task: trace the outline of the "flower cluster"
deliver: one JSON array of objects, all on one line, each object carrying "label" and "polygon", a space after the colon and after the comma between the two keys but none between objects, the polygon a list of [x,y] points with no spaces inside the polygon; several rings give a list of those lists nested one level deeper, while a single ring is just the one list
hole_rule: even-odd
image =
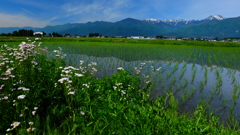
[{"label": "flower cluster", "polygon": [[65,59],[66,58],[66,54],[63,54],[62,49],[63,48],[59,47],[58,46],[59,50],[55,50],[52,52],[54,52],[56,57],[61,59]]},{"label": "flower cluster", "polygon": [[36,47],[37,46],[33,44],[36,42],[33,42],[29,44],[25,43],[27,42],[23,42],[18,46],[21,48],[19,48],[21,55],[22,56],[23,56],[25,60],[30,56],[34,56],[35,52],[34,50]]},{"label": "flower cluster", "polygon": [[151,67],[152,71],[160,71],[161,67],[157,68],[156,68],[152,66]]},{"label": "flower cluster", "polygon": [[37,111],[38,107],[34,107],[34,111],[32,111],[32,115],[35,115]]},{"label": "flower cluster", "polygon": [[73,66],[69,66],[64,68],[63,67],[59,67],[59,69],[63,70],[61,72],[61,76],[62,78],[58,80],[59,83],[64,84],[66,89],[67,89],[68,93],[68,95],[73,95],[75,94],[75,90],[72,86],[71,83],[72,85],[72,79],[70,79],[74,76],[81,77],[85,75],[78,73],[76,73],[74,72],[80,70],[77,68],[71,67]]},{"label": "flower cluster", "polygon": [[88,64],[87,65],[87,66],[82,65],[84,64],[84,61],[82,60],[80,60],[80,67],[79,68],[81,73],[87,73],[88,72],[92,75],[93,75],[97,72],[96,65],[97,67],[97,63],[96,62],[92,62]]},{"label": "flower cluster", "polygon": [[[12,74],[13,70],[16,70],[12,67],[16,67],[20,65],[21,65],[22,62],[27,60],[30,58],[34,59],[34,57],[37,53],[36,49],[36,45],[34,45],[35,42],[28,44],[26,42],[22,42],[19,46],[19,48],[18,49],[14,49],[10,47],[7,46],[9,45],[4,45],[0,47],[1,48],[0,57],[0,71],[2,76],[0,79],[3,80],[8,80],[12,78],[15,78],[15,75]],[[32,61],[33,66],[35,67],[39,70],[41,70],[42,69],[37,67],[38,63],[36,61]],[[40,42],[38,46],[40,46],[41,43]]]},{"label": "flower cluster", "polygon": [[138,75],[142,72],[141,71],[146,64],[147,63],[141,63],[139,70],[138,67],[134,67],[134,69],[137,75]]},{"label": "flower cluster", "polygon": [[[61,79],[58,80],[59,83],[64,84],[65,89],[67,90],[67,94],[70,95],[75,95],[76,91],[76,90],[72,85],[74,76],[75,77],[83,77],[85,73],[86,74],[90,73],[92,75],[96,73],[98,69],[94,68],[98,65],[97,64],[96,62],[92,62],[84,66],[84,61],[80,60],[80,67],[78,68],[73,67],[73,66],[64,67],[59,67],[59,68],[61,71]],[[89,84],[82,84],[82,89],[89,88]],[[54,87],[57,87],[57,85],[56,83]]]},{"label": "flower cluster", "polygon": [[[23,74],[26,70],[25,65],[29,66],[28,67],[27,71],[31,71],[31,66],[40,70],[38,62],[36,60],[38,53],[38,51],[36,47],[35,42],[30,43],[22,42],[19,46],[19,48],[12,48],[7,45],[0,45],[0,81],[0,91],[0,100],[2,100],[6,101],[13,106],[19,114],[18,113],[19,117],[21,117],[25,116],[25,111],[27,107],[25,104],[26,102],[27,93],[29,93],[30,89],[30,88],[23,87],[25,83],[23,82],[21,78],[24,78],[22,72]],[[12,128],[9,128],[5,131],[9,132],[17,128],[21,123],[22,122],[13,122],[11,125]],[[31,127],[26,131],[34,131],[35,129],[33,126],[32,128],[33,122],[30,122]],[[38,108],[34,108],[34,111],[32,111],[33,116],[34,115],[36,114],[36,109]],[[40,46],[41,42],[37,45]],[[6,94],[10,92],[12,93],[10,94]]]}]

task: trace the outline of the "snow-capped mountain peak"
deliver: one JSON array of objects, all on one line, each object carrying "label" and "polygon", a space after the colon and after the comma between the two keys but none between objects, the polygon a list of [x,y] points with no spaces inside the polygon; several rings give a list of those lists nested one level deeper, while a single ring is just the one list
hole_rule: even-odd
[{"label": "snow-capped mountain peak", "polygon": [[204,20],[221,20],[226,19],[222,16],[220,15],[212,15],[207,18]]},{"label": "snow-capped mountain peak", "polygon": [[165,23],[172,26],[180,26],[191,25],[195,25],[210,21],[215,20],[224,20],[225,18],[223,16],[219,15],[212,15],[206,18],[207,19],[197,20],[188,20],[188,21],[181,19],[177,20],[171,19],[160,20],[156,19],[146,19],[142,20],[142,21],[153,24],[157,24],[163,22],[161,23]]},{"label": "snow-capped mountain peak", "polygon": [[160,20],[156,19],[145,19],[142,21],[151,22],[160,22]]},{"label": "snow-capped mountain peak", "polygon": [[165,22],[186,22],[186,21],[182,19],[178,20],[169,19],[166,19],[162,21]]}]

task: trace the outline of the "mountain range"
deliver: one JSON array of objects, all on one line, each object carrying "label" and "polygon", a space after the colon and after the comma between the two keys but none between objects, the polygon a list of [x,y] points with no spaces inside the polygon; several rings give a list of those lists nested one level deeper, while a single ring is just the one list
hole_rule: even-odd
[{"label": "mountain range", "polygon": [[61,34],[82,35],[87,35],[90,33],[99,33],[105,36],[147,36],[154,37],[160,35],[170,37],[184,37],[207,38],[216,38],[214,37],[223,38],[230,38],[228,37],[236,38],[240,38],[240,17],[229,18],[225,18],[220,15],[213,15],[201,20],[188,20],[190,21],[182,20],[165,20],[149,19],[139,20],[131,18],[127,18],[120,21],[114,22],[109,22],[101,21],[82,23],[70,23],[61,25],[51,26],[47,26],[42,28],[24,27],[21,28],[17,27],[4,28],[0,28],[0,33],[10,33],[17,30],[22,29],[31,29],[35,31],[44,31],[45,33],[49,33],[56,32]]}]

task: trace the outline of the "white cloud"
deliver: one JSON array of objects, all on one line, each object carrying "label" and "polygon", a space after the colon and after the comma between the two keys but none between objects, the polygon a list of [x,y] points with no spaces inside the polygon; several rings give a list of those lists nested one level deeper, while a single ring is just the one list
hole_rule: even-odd
[{"label": "white cloud", "polygon": [[13,3],[20,5],[22,5],[29,6],[33,8],[45,9],[54,8],[55,6],[56,1],[46,0],[39,1],[31,0],[8,0],[11,1]]},{"label": "white cloud", "polygon": [[125,17],[127,16],[131,17],[130,16],[134,14],[127,11],[124,11],[127,9],[132,7],[132,5],[130,1],[129,0],[125,0],[119,1],[120,0],[102,1],[98,1],[97,0],[87,3],[74,3],[70,2],[65,4],[62,6],[62,10],[66,13],[65,17],[76,17],[75,21],[78,22],[82,22],[95,21],[99,20],[99,21],[103,20],[104,21],[115,21]]},{"label": "white cloud", "polygon": [[[50,21],[50,20],[41,21],[33,18],[27,17],[23,15],[19,14],[18,15],[6,14],[0,13],[1,23],[0,22],[0,27],[23,27],[27,26],[36,27],[43,27],[47,25]],[[56,18],[51,18],[54,19]]]},{"label": "white cloud", "polygon": [[22,10],[29,14],[34,15],[32,16],[37,16],[37,15],[24,8],[22,8]]}]

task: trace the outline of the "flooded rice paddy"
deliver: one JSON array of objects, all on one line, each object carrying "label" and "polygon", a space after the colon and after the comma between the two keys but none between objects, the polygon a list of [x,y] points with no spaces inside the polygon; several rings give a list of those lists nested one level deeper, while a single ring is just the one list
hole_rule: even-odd
[{"label": "flooded rice paddy", "polygon": [[[96,77],[100,78],[104,76],[110,76],[117,72],[117,68],[120,67],[131,72],[133,75],[140,69],[142,64],[145,63],[140,73],[141,84],[144,88],[149,80],[152,84],[151,88],[151,98],[154,100],[159,95],[163,95],[172,92],[179,101],[179,111],[183,113],[194,110],[200,102],[204,101],[209,108],[208,112],[214,112],[215,115],[219,115],[221,120],[226,121],[233,118],[240,121],[240,98],[239,100],[240,92],[240,72],[239,70],[240,66],[239,59],[240,57],[239,48],[209,47],[200,47],[156,46],[152,46],[145,47],[144,45],[138,46],[123,46],[119,45],[115,46],[103,45],[98,46],[84,43],[86,44],[76,46],[76,44],[73,45],[69,44],[59,45],[63,48],[63,52],[66,52],[68,64],[77,67],[82,59],[87,64],[95,61],[98,65],[98,70]],[[51,48],[57,49],[57,46],[56,46]],[[85,52],[84,50],[89,50]]]}]

